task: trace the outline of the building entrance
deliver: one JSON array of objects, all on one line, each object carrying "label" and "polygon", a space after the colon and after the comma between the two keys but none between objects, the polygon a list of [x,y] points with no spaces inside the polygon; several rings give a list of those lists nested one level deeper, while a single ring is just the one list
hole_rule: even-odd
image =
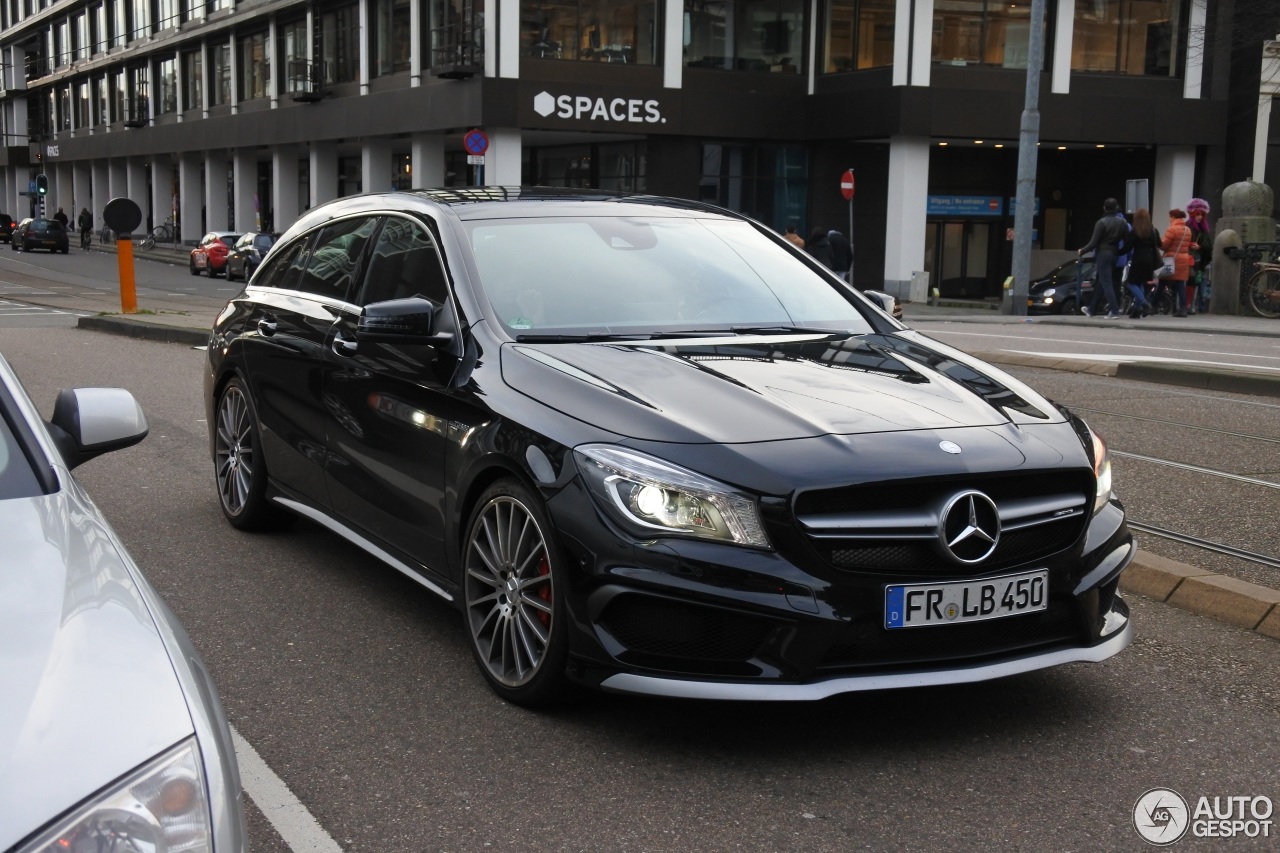
[{"label": "building entrance", "polygon": [[930,289],[937,288],[941,297],[966,298],[1000,297],[1000,281],[996,271],[996,265],[999,259],[999,243],[996,239],[997,224],[989,221],[972,221],[943,220],[927,222],[924,266],[929,274]]}]

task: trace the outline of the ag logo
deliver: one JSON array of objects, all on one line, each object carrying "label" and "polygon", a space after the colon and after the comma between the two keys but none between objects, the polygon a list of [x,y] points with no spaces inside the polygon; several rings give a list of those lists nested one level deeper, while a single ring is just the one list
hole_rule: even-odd
[{"label": "ag logo", "polygon": [[1174,790],[1162,788],[1154,788],[1143,794],[1135,804],[1133,818],[1135,828],[1145,841],[1157,846],[1168,846],[1178,841],[1186,834],[1190,821],[1190,814],[1186,801]]}]

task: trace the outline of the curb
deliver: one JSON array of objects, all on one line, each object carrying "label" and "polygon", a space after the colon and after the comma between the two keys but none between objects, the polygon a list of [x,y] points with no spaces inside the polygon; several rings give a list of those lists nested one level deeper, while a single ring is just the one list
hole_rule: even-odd
[{"label": "curb", "polygon": [[209,341],[209,332],[205,330],[165,325],[119,317],[80,317],[76,326],[80,328],[117,334],[135,338],[172,343],[179,343],[194,346],[206,346]]},{"label": "curb", "polygon": [[1133,593],[1238,627],[1242,627],[1270,638],[1280,640],[1280,591],[1214,573],[1139,550],[1132,563],[1121,575],[1119,586],[1122,591]]},{"label": "curb", "polygon": [[1261,396],[1280,397],[1280,374],[1271,375],[1221,368],[1164,364],[1151,362],[1127,362],[1111,363],[1069,358],[1064,358],[997,352],[972,352],[973,356],[989,363],[1061,370],[1095,375],[1112,376],[1123,379]]}]

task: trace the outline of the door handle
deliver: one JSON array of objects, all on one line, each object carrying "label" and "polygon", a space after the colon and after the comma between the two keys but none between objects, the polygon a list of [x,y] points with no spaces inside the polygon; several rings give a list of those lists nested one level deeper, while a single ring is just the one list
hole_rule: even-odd
[{"label": "door handle", "polygon": [[277,330],[277,322],[274,317],[267,315],[259,320],[257,326],[259,333],[265,337],[270,337],[274,335]]},{"label": "door handle", "polygon": [[349,357],[356,355],[358,344],[356,340],[343,337],[341,334],[337,334],[333,339],[331,347],[334,353],[340,356]]}]

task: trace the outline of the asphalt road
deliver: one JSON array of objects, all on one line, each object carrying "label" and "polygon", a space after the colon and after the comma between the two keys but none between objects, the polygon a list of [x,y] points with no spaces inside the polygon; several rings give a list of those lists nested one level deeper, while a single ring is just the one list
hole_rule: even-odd
[{"label": "asphalt road", "polygon": [[[199,378],[204,354],[191,348],[72,329],[2,328],[0,346],[46,414],[58,386],[100,384],[129,386],[148,413],[152,433],[142,444],[79,468],[80,477],[193,636],[209,665],[237,731],[314,820],[328,849],[286,819],[280,832],[270,822],[288,808],[267,785],[250,786],[253,850],[343,849],[348,851],[571,850],[575,851],[1134,850],[1144,846],[1133,826],[1134,804],[1150,788],[1170,787],[1185,797],[1280,796],[1276,773],[1280,643],[1160,604],[1133,599],[1138,638],[1133,647],[1101,665],[1076,665],[987,684],[852,696],[806,705],[728,705],[591,695],[555,713],[533,713],[504,704],[488,691],[469,656],[459,616],[442,602],[338,538],[304,521],[279,535],[237,533],[220,518],[212,483]],[[1231,850],[1276,849],[1270,839],[1183,840],[1179,845]]]}]

